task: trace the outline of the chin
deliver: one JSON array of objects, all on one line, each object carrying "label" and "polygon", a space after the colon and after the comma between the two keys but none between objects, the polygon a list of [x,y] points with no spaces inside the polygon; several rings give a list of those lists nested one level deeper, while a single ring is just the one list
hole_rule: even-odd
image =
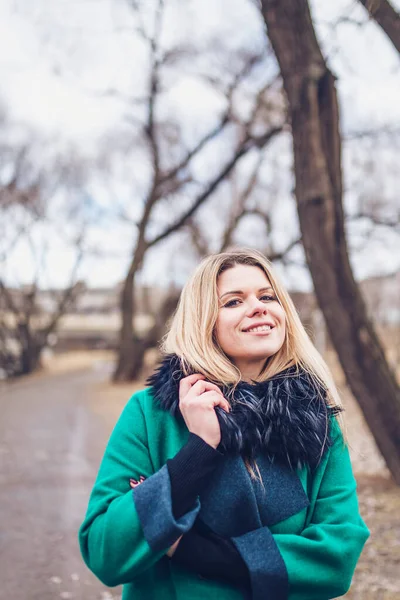
[{"label": "chin", "polygon": [[280,350],[282,346],[273,347],[269,346],[268,347],[261,349],[256,352],[250,350],[247,352],[245,352],[243,357],[242,358],[254,359],[258,359],[259,360],[263,358],[269,358],[269,357],[274,355],[275,354]]},{"label": "chin", "polygon": [[256,362],[259,361],[266,360],[275,354],[277,352],[271,351],[264,351],[266,352],[259,353],[253,354],[255,353],[244,353],[239,356],[237,356],[231,355],[231,360],[233,360],[233,362],[238,361]]}]

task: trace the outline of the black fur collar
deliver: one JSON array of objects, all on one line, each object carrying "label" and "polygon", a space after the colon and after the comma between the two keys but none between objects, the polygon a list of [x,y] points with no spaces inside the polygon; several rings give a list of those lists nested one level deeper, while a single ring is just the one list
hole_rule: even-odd
[{"label": "black fur collar", "polygon": [[[328,406],[318,393],[318,386],[304,370],[297,374],[295,368],[290,368],[267,381],[251,384],[244,382],[239,384],[235,390],[231,402],[232,410],[228,413],[218,407],[216,409],[221,429],[221,442],[219,449],[230,454],[239,453],[250,460],[255,459],[261,451],[274,461],[285,464],[292,468],[299,468],[307,464],[312,468],[316,467],[330,444],[330,416],[339,413],[341,408]],[[154,397],[161,407],[177,417],[182,418],[179,408],[179,382],[185,376],[182,371],[179,357],[175,355],[167,355],[155,373],[147,379],[147,384],[153,388]],[[229,388],[221,388],[225,396],[228,397]]]}]

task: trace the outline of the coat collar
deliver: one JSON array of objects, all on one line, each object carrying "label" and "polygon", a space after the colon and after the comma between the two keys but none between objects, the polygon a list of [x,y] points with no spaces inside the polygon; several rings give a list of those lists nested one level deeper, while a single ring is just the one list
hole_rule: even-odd
[{"label": "coat collar", "polygon": [[[229,414],[217,406],[216,410],[221,429],[221,442],[219,448],[222,452],[235,455],[240,454],[252,461],[261,453],[272,461],[294,469],[309,465],[312,469],[318,465],[327,448],[331,445],[330,434],[330,418],[342,409],[329,406],[325,400],[326,394],[304,369],[299,372],[293,367],[266,381],[253,384],[241,382],[233,392],[229,387],[220,387],[226,397],[230,397],[232,409]],[[186,375],[182,372],[180,357],[172,354],[165,357],[155,373],[147,380],[147,384],[152,387],[155,400],[161,408],[168,411],[178,418],[182,418],[179,409],[179,382]]]}]

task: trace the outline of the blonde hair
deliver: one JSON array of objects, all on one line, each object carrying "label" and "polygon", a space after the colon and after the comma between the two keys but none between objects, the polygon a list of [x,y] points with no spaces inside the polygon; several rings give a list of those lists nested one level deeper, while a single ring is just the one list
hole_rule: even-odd
[{"label": "blonde hair", "polygon": [[[199,265],[184,287],[169,330],[163,340],[162,350],[167,353],[174,353],[180,357],[183,371],[188,374],[192,369],[205,375],[208,380],[234,388],[241,380],[241,373],[222,350],[215,336],[215,327],[220,307],[217,288],[218,278],[221,273],[237,265],[257,266],[265,273],[286,315],[286,331],[284,343],[281,348],[275,355],[268,357],[257,379],[263,381],[270,379],[289,367],[294,365],[298,370],[303,369],[313,377],[327,392],[327,400],[330,406],[342,406],[340,397],[329,368],[307,334],[292,300],[273,270],[272,263],[260,252],[253,249],[242,248],[208,256]],[[344,425],[341,413],[337,417],[343,431]]]}]

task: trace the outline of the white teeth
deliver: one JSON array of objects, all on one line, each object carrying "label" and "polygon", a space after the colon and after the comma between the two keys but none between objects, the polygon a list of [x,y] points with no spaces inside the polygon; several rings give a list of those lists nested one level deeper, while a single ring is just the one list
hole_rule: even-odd
[{"label": "white teeth", "polygon": [[254,332],[263,331],[267,331],[271,330],[271,326],[267,325],[265,326],[261,326],[249,329],[245,332]]}]

